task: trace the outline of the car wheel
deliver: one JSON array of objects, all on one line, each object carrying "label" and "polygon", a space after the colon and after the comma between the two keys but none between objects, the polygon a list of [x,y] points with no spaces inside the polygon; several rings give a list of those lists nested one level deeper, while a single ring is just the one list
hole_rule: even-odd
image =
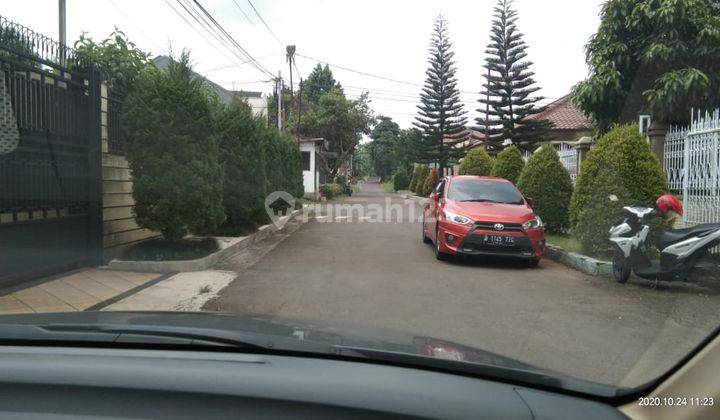
[{"label": "car wheel", "polygon": [[445,253],[440,250],[440,242],[439,229],[436,225],[435,246],[435,255],[437,260],[439,260],[443,261],[448,259],[449,255]]},{"label": "car wheel", "polygon": [[421,226],[422,236],[423,243],[429,244],[433,242],[432,241],[427,235],[425,231],[425,218],[423,214],[423,218]]},{"label": "car wheel", "polygon": [[622,251],[617,250],[614,255],[612,260],[613,270],[613,276],[615,280],[619,283],[626,283],[631,273],[631,268],[629,264]]}]

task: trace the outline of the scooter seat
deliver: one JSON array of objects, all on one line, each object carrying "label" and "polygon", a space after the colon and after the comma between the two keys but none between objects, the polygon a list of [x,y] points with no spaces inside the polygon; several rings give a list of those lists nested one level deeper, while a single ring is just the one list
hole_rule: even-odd
[{"label": "scooter seat", "polygon": [[661,250],[669,246],[687,239],[691,237],[700,235],[720,229],[720,224],[711,223],[709,224],[701,224],[690,227],[689,228],[669,230],[662,232],[658,239],[658,248]]}]

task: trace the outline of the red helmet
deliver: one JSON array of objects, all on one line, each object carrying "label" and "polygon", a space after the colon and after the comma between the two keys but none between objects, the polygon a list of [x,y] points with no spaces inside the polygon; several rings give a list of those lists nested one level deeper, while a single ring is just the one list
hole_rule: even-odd
[{"label": "red helmet", "polygon": [[678,198],[671,194],[666,194],[659,197],[656,202],[657,208],[664,214],[669,211],[673,211],[681,216],[683,213],[683,207],[681,202]]}]

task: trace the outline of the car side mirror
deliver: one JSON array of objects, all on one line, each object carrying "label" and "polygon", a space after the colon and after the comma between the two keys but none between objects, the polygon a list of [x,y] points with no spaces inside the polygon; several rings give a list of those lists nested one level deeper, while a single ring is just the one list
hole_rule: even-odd
[{"label": "car side mirror", "polygon": [[529,197],[525,197],[525,200],[528,206],[532,208],[534,207],[534,201],[533,199]]}]

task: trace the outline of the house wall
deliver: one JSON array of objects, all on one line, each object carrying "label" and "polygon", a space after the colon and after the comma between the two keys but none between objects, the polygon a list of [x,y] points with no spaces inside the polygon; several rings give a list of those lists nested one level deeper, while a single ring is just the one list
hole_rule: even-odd
[{"label": "house wall", "polygon": [[252,108],[253,115],[267,117],[268,111],[267,99],[262,97],[246,97],[248,105]]},{"label": "house wall", "polygon": [[101,94],[102,152],[103,202],[103,242],[104,256],[106,260],[114,258],[124,246],[136,242],[153,237],[159,236],[159,233],[138,227],[133,214],[134,200],[132,196],[132,175],[126,158],[121,155],[108,153],[108,141],[107,112],[108,108],[107,97],[107,88],[103,84]]},{"label": "house wall", "polygon": [[315,186],[317,181],[317,177],[315,168],[316,162],[316,147],[313,143],[308,144],[300,144],[300,152],[310,152],[310,171],[303,171],[303,178],[304,192],[306,196],[314,196],[316,192]]}]

